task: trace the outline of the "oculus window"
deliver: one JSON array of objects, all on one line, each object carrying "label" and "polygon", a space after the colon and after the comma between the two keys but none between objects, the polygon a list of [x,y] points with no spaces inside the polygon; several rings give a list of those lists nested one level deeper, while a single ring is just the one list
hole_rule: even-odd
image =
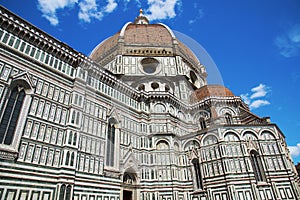
[{"label": "oculus window", "polygon": [[145,58],[141,60],[141,63],[143,71],[148,74],[154,74],[158,69],[159,61],[153,58]]}]

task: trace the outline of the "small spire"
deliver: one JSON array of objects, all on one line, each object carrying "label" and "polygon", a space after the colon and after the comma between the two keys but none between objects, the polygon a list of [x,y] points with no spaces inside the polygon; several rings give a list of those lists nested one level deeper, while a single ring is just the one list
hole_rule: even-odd
[{"label": "small spire", "polygon": [[143,15],[143,9],[141,8],[139,12],[140,12],[140,16]]}]

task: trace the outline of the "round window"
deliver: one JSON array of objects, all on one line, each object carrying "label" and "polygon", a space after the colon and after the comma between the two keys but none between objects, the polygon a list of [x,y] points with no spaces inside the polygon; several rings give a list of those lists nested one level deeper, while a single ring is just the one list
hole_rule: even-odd
[{"label": "round window", "polygon": [[138,90],[141,91],[145,90],[145,86],[146,85],[142,84],[138,86]]},{"label": "round window", "polygon": [[153,88],[154,90],[158,88],[159,88],[159,84],[156,82],[155,82],[151,83],[152,90]]},{"label": "round window", "polygon": [[158,64],[159,66],[159,61],[153,58],[145,58],[141,60],[141,64],[143,68],[143,70],[145,73],[152,74],[156,72],[157,70]]}]

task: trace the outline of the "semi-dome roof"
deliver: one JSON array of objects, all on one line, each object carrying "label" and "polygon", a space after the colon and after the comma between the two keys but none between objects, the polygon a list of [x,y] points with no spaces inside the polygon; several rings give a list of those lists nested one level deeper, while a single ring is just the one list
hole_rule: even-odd
[{"label": "semi-dome roof", "polygon": [[206,99],[204,98],[213,97],[234,97],[235,95],[229,89],[224,86],[220,85],[206,85],[194,91],[191,96],[191,102],[196,102]]},{"label": "semi-dome roof", "polygon": [[136,19],[134,23],[126,23],[120,31],[102,42],[94,49],[90,55],[90,58],[100,64],[105,64],[115,57],[117,55],[155,56],[178,55],[182,56],[186,61],[191,63],[193,66],[197,67],[200,63],[199,61],[192,51],[184,44],[178,40],[171,29],[167,25],[159,23],[160,24],[148,24],[147,18],[141,13]]}]

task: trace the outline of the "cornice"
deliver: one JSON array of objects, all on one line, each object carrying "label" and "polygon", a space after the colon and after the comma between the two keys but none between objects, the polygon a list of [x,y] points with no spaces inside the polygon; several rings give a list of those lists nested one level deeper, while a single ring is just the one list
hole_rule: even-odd
[{"label": "cornice", "polygon": [[66,62],[73,66],[76,61],[76,57],[79,52],[70,47],[66,44],[51,36],[18,16],[8,10],[2,6],[0,6],[0,27],[9,32],[29,43]]}]

